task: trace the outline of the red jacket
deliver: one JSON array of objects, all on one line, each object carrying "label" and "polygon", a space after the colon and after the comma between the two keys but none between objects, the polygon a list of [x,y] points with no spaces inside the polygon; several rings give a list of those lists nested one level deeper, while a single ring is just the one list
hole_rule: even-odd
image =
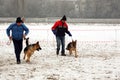
[{"label": "red jacket", "polygon": [[70,34],[70,32],[68,30],[68,26],[65,21],[64,23],[60,20],[58,21],[56,21],[52,28],[53,33],[57,36],[65,36],[65,33]]}]

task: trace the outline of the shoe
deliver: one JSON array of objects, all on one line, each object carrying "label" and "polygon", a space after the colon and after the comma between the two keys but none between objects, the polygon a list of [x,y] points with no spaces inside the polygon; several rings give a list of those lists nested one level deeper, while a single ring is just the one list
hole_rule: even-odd
[{"label": "shoe", "polygon": [[22,62],[18,61],[17,60],[17,64],[20,64]]},{"label": "shoe", "polygon": [[59,55],[59,50],[58,51],[57,49],[56,54]]},{"label": "shoe", "polygon": [[66,56],[66,54],[61,54],[61,56]]},{"label": "shoe", "polygon": [[57,50],[56,54],[59,55],[59,52]]}]

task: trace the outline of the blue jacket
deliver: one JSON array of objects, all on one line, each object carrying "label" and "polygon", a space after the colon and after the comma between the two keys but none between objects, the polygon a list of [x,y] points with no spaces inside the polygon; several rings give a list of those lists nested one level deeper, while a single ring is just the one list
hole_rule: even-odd
[{"label": "blue jacket", "polygon": [[[10,36],[10,31],[12,31],[12,38],[16,40],[19,40],[23,39],[23,34],[27,35],[29,33],[29,29],[22,23],[19,27],[17,24],[18,23],[12,23],[6,30],[7,35]],[[24,32],[25,30],[25,34]]]}]

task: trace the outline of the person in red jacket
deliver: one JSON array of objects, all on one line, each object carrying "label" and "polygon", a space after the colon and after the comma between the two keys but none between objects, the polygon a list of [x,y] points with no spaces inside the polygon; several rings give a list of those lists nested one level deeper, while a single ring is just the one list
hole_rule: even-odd
[{"label": "person in red jacket", "polygon": [[60,46],[61,44],[62,46],[61,55],[64,56],[66,56],[65,51],[65,33],[66,33],[70,36],[72,36],[70,32],[69,30],[68,32],[68,26],[66,22],[67,20],[66,16],[64,15],[61,20],[56,21],[52,28],[52,31],[55,36],[56,36],[57,48],[56,54],[58,55],[59,54]]}]

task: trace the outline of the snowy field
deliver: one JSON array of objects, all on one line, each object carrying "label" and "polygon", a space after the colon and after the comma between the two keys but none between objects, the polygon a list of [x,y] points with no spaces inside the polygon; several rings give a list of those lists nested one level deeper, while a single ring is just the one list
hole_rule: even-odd
[{"label": "snowy field", "polygon": [[[30,38],[30,43],[34,43],[38,41],[40,42],[40,45],[42,49],[41,51],[37,51],[32,55],[30,64],[26,63],[23,59],[23,51],[21,54],[21,59],[22,61],[20,65],[16,64],[14,52],[13,48],[13,44],[7,45],[8,39],[6,35],[6,28],[11,24],[9,23],[0,23],[0,37],[1,35],[0,42],[0,80],[120,80],[120,43],[119,45],[120,39],[120,24],[91,24],[69,23],[69,29],[73,35],[72,38],[67,35],[66,36],[66,46],[72,39],[77,40],[77,52],[79,56],[78,58],[75,58],[74,55],[69,55],[68,51],[66,51],[66,55],[68,55],[64,57],[62,56],[56,56],[56,46],[55,37],[51,31],[51,26],[52,28],[53,23],[26,23],[26,25],[30,30],[30,32],[28,36],[26,36]],[[25,47],[25,41],[23,42],[24,46],[22,47]]]}]

